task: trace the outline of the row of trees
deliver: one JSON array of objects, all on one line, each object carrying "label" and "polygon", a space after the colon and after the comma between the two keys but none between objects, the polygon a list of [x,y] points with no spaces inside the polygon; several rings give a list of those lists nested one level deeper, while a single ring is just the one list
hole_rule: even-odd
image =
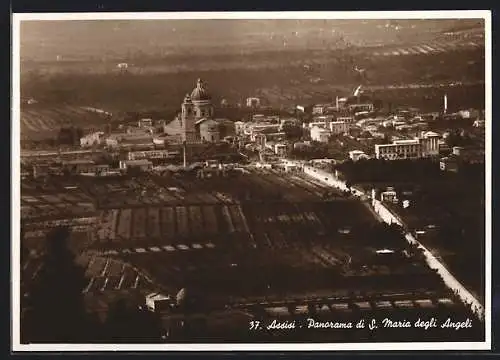
[{"label": "row of trees", "polygon": [[83,135],[83,129],[79,127],[71,126],[67,127],[61,127],[60,129],[56,140],[59,145],[69,145],[76,146],[80,144],[80,139]]}]

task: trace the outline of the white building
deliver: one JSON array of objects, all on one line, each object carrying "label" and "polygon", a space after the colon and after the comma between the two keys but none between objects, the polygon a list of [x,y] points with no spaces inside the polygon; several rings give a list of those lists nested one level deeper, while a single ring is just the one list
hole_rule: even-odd
[{"label": "white building", "polygon": [[136,168],[142,171],[146,171],[151,169],[152,167],[152,162],[148,160],[142,159],[144,160],[124,160],[120,161],[119,166],[120,170],[126,170],[132,168]]},{"label": "white building", "polygon": [[388,202],[397,203],[398,201],[397,194],[394,190],[389,188],[385,191],[381,192],[381,201],[384,202]]},{"label": "white building", "polygon": [[353,161],[357,161],[361,159],[366,159],[369,157],[363,151],[359,150],[351,150],[353,151],[349,151],[349,158]]},{"label": "white building", "polygon": [[256,114],[252,115],[252,122],[258,122],[265,121],[266,118],[265,115],[261,114]]},{"label": "white building", "polygon": [[323,128],[323,129],[327,128],[328,122],[326,121],[315,121],[313,122],[307,123],[303,123],[303,128],[307,128],[311,129],[314,127],[316,127]]},{"label": "white building", "polygon": [[150,311],[156,312],[165,310],[169,309],[172,302],[171,298],[168,296],[164,295],[160,293],[152,293],[147,295],[145,300],[146,306]]},{"label": "white building", "polygon": [[246,99],[246,106],[249,107],[260,107],[260,99],[255,97],[250,97]]},{"label": "white building", "polygon": [[328,158],[324,158],[322,159],[314,159],[310,160],[310,163],[314,165],[322,165],[326,164],[335,165],[337,162],[337,160]]},{"label": "white building", "polygon": [[153,120],[149,118],[143,118],[145,119],[140,119],[138,122],[138,127],[142,128],[143,127],[152,127],[153,125]]},{"label": "white building", "polygon": [[379,144],[375,145],[375,154],[377,159],[381,159],[381,158],[390,160],[403,159],[412,159],[439,155],[439,134],[430,131],[428,132],[423,132],[419,138],[407,140],[397,140],[390,144]]},{"label": "white building", "polygon": [[81,138],[80,139],[80,146],[83,147],[88,147],[101,144],[103,139],[104,132],[96,132],[86,135]]},{"label": "white building", "polygon": [[349,123],[353,123],[355,121],[354,117],[350,116],[340,116],[342,117],[338,117],[337,116],[336,121],[341,121],[351,124]]},{"label": "white building", "polygon": [[395,141],[391,144],[375,144],[375,154],[377,159],[385,159],[389,160],[404,159],[413,159],[421,157],[421,145],[418,139],[413,139],[409,140],[399,140]]},{"label": "white building", "polygon": [[110,147],[117,147],[119,144],[119,139],[116,137],[109,137],[105,139],[105,144]]},{"label": "white building", "polygon": [[236,135],[240,135],[243,134],[245,127],[245,122],[241,121],[236,121],[235,123],[234,121],[235,131]]},{"label": "white building", "polygon": [[329,128],[332,134],[336,135],[343,134],[347,134],[349,131],[349,123],[348,123],[344,121],[333,121],[329,123]]},{"label": "white building", "polygon": [[371,103],[355,103],[353,104],[349,104],[348,107],[351,112],[363,112],[367,111],[368,112],[372,112],[374,109],[374,105]]},{"label": "white building", "polygon": [[166,159],[174,157],[180,154],[180,152],[178,151],[162,150],[147,150],[145,151],[132,151],[128,152],[127,156],[128,160],[132,160],[153,159]]},{"label": "white building", "polygon": [[474,127],[480,128],[484,128],[485,126],[485,120],[475,120],[473,124]]},{"label": "white building", "polygon": [[256,134],[259,134],[264,132],[267,133],[275,133],[280,131],[280,125],[278,124],[255,124],[249,123],[251,124],[245,124],[244,134],[250,136],[252,140],[252,142]]},{"label": "white building", "polygon": [[422,145],[422,156],[425,157],[431,156],[435,156],[439,155],[439,141],[441,137],[440,135],[436,133],[431,131],[426,131],[428,132],[422,132],[420,139],[420,141]]},{"label": "white building", "polygon": [[313,106],[312,110],[312,114],[315,115],[323,115],[327,106],[328,105],[322,104],[317,104]]},{"label": "white building", "polygon": [[311,128],[310,132],[311,140],[326,143],[324,142],[328,142],[331,134],[329,130],[315,126]]},{"label": "white building", "polygon": [[287,145],[282,143],[279,143],[274,145],[274,153],[279,156],[286,156],[287,150]]}]

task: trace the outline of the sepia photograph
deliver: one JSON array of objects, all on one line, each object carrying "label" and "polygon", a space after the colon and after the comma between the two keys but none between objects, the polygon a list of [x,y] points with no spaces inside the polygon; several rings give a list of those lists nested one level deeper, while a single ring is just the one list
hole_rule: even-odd
[{"label": "sepia photograph", "polygon": [[230,12],[13,14],[12,126],[12,347],[14,351],[371,350],[491,350],[491,23],[490,11],[349,12]]}]

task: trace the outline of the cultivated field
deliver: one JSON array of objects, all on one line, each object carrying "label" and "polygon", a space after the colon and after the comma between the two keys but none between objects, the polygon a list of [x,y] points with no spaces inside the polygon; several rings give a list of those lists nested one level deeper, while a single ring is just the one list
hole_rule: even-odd
[{"label": "cultivated field", "polygon": [[[89,247],[102,255],[120,259],[141,269],[165,289],[172,293],[185,286],[207,294],[206,302],[219,306],[227,302],[236,303],[247,301],[251,297],[258,298],[299,294],[313,296],[364,289],[379,292],[410,291],[409,284],[421,283],[422,290],[442,292],[442,282],[420,262],[395,255],[394,260],[386,261],[375,253],[384,242],[369,244],[369,229],[377,222],[364,205],[339,193],[325,201],[320,200],[326,189],[298,175],[285,175],[269,170],[253,172],[235,177],[213,177],[209,179],[198,179],[187,174],[167,177],[149,175],[116,183],[111,179],[99,179],[87,191],[94,191],[96,197],[108,190],[108,200],[101,204],[100,224]],[[123,196],[126,187],[132,189],[126,202]],[[258,271],[261,277],[247,276]],[[403,240],[399,246],[404,250],[406,246]],[[333,283],[337,284],[336,290],[330,290]],[[160,201],[157,194],[165,195]],[[410,266],[412,275],[407,275]]]},{"label": "cultivated field", "polygon": [[[364,204],[341,193],[329,195],[328,201],[322,200],[325,188],[297,174],[284,174],[268,170],[253,170],[248,174],[200,179],[188,173],[165,176],[145,175],[126,180],[122,178],[71,179],[81,197],[99,198],[106,195],[107,201],[98,203],[98,220],[80,237],[74,231],[72,242],[82,264],[89,280],[86,290],[93,308],[105,311],[107,298],[135,294],[140,297],[148,291],[160,291],[173,295],[182,288],[187,288],[209,311],[231,307],[245,312],[259,319],[283,318],[307,315],[318,319],[343,318],[349,319],[374,315],[380,311],[410,318],[425,309],[426,313],[463,314],[467,312],[451,292],[445,288],[441,279],[403,239],[396,242],[376,235],[377,222]],[[25,266],[24,278],[29,279],[36,275],[36,259],[39,252],[34,252]],[[24,244],[32,250],[37,246],[33,238]],[[390,254],[382,254],[376,251],[388,249]],[[472,334],[479,337],[480,326]],[[159,193],[166,195],[158,200]]]},{"label": "cultivated field", "polygon": [[[105,311],[112,297],[127,296],[143,296],[147,293],[153,291],[157,288],[149,279],[138,270],[127,264],[114,259],[105,258],[92,254],[81,254],[77,260],[77,264],[81,266],[85,269],[85,275],[87,282],[83,292],[88,302],[88,308],[95,312]],[[22,265],[21,270],[21,289],[22,293],[29,291],[31,282],[35,279],[41,267],[41,258],[35,255],[31,255]]]},{"label": "cultivated field", "polygon": [[77,106],[62,106],[58,105],[53,107],[36,104],[31,105],[22,105],[20,122],[21,128],[21,140],[32,140],[53,139],[57,138],[58,133],[61,127],[67,127],[71,126],[80,127],[84,129],[93,128],[98,128],[104,126],[107,115],[103,113],[98,112],[93,109]]}]

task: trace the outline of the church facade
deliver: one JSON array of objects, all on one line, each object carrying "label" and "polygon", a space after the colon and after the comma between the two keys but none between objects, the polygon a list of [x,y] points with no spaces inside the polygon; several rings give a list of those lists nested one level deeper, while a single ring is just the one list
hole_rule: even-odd
[{"label": "church facade", "polygon": [[226,119],[214,119],[214,108],[211,96],[207,90],[203,81],[199,78],[195,86],[191,93],[186,94],[181,105],[181,111],[174,120],[164,126],[164,132],[171,137],[177,138],[179,142],[193,143],[208,142],[217,142],[221,140],[223,136],[235,134],[231,130],[234,126],[233,122]]},{"label": "church facade", "polygon": [[178,137],[181,142],[193,143],[200,142],[201,138],[199,133],[198,126],[200,120],[207,119],[212,119],[214,114],[214,108],[212,104],[211,97],[206,89],[202,80],[198,79],[196,86],[191,93],[185,95],[181,108],[181,112],[177,115],[175,119],[164,127],[164,132],[170,135]]}]

